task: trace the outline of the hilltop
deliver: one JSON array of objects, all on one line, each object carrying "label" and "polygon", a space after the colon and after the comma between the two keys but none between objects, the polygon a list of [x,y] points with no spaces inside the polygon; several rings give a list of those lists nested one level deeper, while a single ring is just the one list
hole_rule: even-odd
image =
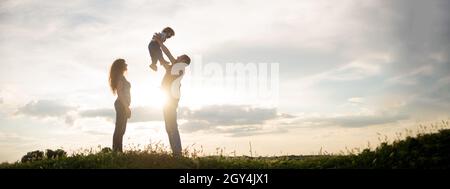
[{"label": "hilltop", "polygon": [[446,169],[450,168],[450,129],[443,129],[436,133],[420,134],[414,137],[407,137],[402,140],[398,140],[391,143],[383,142],[375,149],[364,149],[359,153],[343,155],[337,155],[291,156],[258,157],[238,156],[221,156],[223,155],[197,157],[195,153],[184,157],[173,157],[169,152],[158,149],[136,150],[127,151],[123,153],[113,153],[108,147],[98,152],[78,153],[67,156],[66,152],[59,150],[49,150],[45,153],[41,151],[30,152],[22,158],[21,162],[9,163],[1,163],[0,168],[21,168],[44,169],[64,169],[68,168],[72,169],[89,168],[126,168],[151,169],[158,168],[201,169],[307,169],[358,169],[362,168],[375,169],[423,168],[428,169]]}]

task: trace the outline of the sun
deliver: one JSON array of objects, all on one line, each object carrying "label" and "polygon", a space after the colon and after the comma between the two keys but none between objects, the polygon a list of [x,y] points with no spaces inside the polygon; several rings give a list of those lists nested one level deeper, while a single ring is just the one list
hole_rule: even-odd
[{"label": "sun", "polygon": [[132,89],[131,93],[132,99],[132,106],[137,107],[141,106],[150,107],[158,109],[162,109],[162,107],[163,107],[167,97],[166,96],[160,88],[159,86],[155,85],[150,85],[152,86],[143,87],[139,87],[134,90]]}]

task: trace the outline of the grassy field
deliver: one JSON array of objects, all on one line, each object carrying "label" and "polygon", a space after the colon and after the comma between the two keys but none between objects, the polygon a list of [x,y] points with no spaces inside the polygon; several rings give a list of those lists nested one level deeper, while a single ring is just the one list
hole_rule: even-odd
[{"label": "grassy field", "polygon": [[[190,153],[185,151],[185,157],[174,157],[168,152],[164,150],[156,148],[151,148],[144,150],[134,150],[123,153],[114,153],[106,147],[99,152],[93,152],[77,153],[67,156],[65,152],[61,150],[47,150],[46,152],[38,151],[30,152],[24,156],[20,162],[12,163],[1,163],[0,168],[64,169],[67,168],[82,169],[101,168],[129,168],[146,169],[161,168],[200,169],[312,169],[362,169],[366,168],[371,169],[412,169],[416,168],[423,169],[446,169],[450,168],[450,129],[446,128],[433,133],[421,134],[414,136],[409,136],[401,140],[397,140],[391,143],[383,142],[375,150],[365,149],[357,153],[351,153],[343,155],[338,155],[290,156],[264,157],[232,156],[197,156],[196,152]],[[444,125],[448,126],[448,122],[444,122]]]}]

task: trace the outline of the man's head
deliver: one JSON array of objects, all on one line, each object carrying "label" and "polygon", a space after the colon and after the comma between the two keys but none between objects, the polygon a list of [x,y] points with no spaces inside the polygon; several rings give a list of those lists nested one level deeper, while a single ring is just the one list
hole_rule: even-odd
[{"label": "man's head", "polygon": [[176,60],[178,60],[175,62],[180,63],[185,63],[189,65],[190,65],[191,60],[189,56],[185,54],[184,55],[178,56]]},{"label": "man's head", "polygon": [[167,36],[166,37],[167,39],[175,35],[175,33],[173,29],[169,27],[167,27],[163,29],[162,32],[164,32]]}]

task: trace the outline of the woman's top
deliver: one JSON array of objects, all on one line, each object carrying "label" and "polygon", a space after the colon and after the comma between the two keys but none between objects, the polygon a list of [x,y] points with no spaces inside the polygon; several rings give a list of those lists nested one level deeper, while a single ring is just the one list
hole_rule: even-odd
[{"label": "woman's top", "polygon": [[117,99],[122,102],[122,104],[126,106],[127,107],[129,107],[131,102],[131,98],[130,91],[131,86],[129,82],[128,82],[124,76],[121,76],[121,77],[118,82],[117,91],[118,98]]}]

